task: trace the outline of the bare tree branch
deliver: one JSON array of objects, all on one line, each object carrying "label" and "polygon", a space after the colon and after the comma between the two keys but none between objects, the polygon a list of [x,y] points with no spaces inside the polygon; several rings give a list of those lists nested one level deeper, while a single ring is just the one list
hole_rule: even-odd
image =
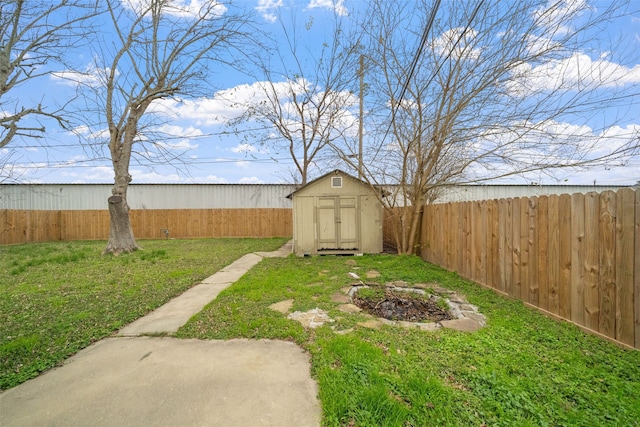
[{"label": "bare tree branch", "polygon": [[[297,173],[296,181],[305,185],[315,170],[323,169],[321,165],[331,157],[327,155],[331,146],[342,145],[351,138],[357,127],[357,121],[352,111],[357,104],[353,92],[353,85],[357,78],[357,66],[360,47],[360,37],[346,34],[337,15],[332,23],[330,40],[322,43],[321,48],[301,44],[297,34],[298,26],[294,15],[290,26],[279,16],[278,20],[283,37],[276,41],[276,45],[269,53],[269,58],[261,58],[257,65],[262,74],[256,76],[256,97],[248,104],[243,106],[245,113],[229,125],[234,126],[249,119],[263,123],[268,131],[251,134],[260,143],[277,151],[286,151],[294,162]],[[307,32],[313,24],[309,21],[306,25]]]},{"label": "bare tree branch", "polygon": [[114,184],[109,202],[111,224],[109,241],[104,252],[117,254],[138,249],[131,227],[127,199],[127,188],[132,179],[130,173],[130,161],[140,158],[166,163],[174,162],[179,158],[159,136],[162,132],[158,125],[158,113],[149,107],[160,101],[180,96],[196,97],[212,87],[211,81],[213,66],[234,65],[242,50],[251,42],[252,30],[250,15],[227,4],[213,1],[193,2],[190,7],[199,4],[199,9],[182,8],[167,0],[152,0],[141,2],[109,0],[106,5],[116,39],[105,36],[96,42],[96,63],[89,70],[94,76],[81,73],[68,77],[77,79],[82,85],[87,108],[78,113],[86,126],[93,129],[91,137],[103,140],[108,148],[114,172]]},{"label": "bare tree branch", "polygon": [[[473,2],[443,2],[420,54],[415,74],[410,67],[432,12],[432,4],[426,1],[405,3],[373,1],[370,19],[367,23],[370,96],[369,151],[365,164],[368,178],[372,185],[383,185],[391,195],[382,200],[396,223],[396,238],[399,253],[414,252],[422,205],[435,199],[439,188],[455,183],[481,181],[534,172],[623,162],[639,151],[638,133],[616,140],[607,133],[621,117],[602,117],[602,107],[628,109],[639,98],[638,82],[628,83],[612,57],[623,54],[620,44],[595,53],[595,60],[581,52],[598,33],[598,28],[615,18],[628,13],[625,2],[610,2],[605,9],[590,9],[584,2],[554,1],[507,2],[492,0],[477,0]],[[573,125],[568,121],[577,119],[581,125]],[[347,161],[350,153],[343,152],[342,157]],[[610,52],[606,60],[601,59],[604,52]]]},{"label": "bare tree branch", "polygon": [[95,13],[88,1],[59,0],[54,2],[34,0],[7,0],[0,5],[0,148],[7,145],[14,137],[41,138],[46,131],[43,125],[34,126],[29,120],[51,118],[64,127],[66,121],[62,108],[52,110],[38,103],[34,105],[24,104],[30,101],[11,96],[17,87],[26,84],[34,84],[38,79],[53,73],[52,64],[64,64],[64,57],[68,50],[78,43],[85,31],[82,25]]}]

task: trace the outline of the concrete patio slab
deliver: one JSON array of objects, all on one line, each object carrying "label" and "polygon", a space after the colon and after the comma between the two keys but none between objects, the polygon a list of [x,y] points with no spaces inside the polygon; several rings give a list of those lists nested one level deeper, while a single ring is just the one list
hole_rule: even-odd
[{"label": "concrete patio slab", "polygon": [[91,346],[69,359],[63,366],[0,394],[0,425],[4,427],[22,426],[92,426],[96,427],[151,426],[319,426],[321,417],[315,382],[310,379],[308,356],[293,343],[280,341],[249,340],[209,341],[141,337],[105,339]]}]

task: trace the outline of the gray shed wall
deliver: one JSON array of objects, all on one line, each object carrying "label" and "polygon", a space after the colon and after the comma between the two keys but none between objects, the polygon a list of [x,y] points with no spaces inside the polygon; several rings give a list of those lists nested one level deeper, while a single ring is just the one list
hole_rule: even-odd
[{"label": "gray shed wall", "polygon": [[[293,194],[293,216],[294,252],[299,255],[325,253],[378,253],[383,251],[383,219],[382,208],[373,190],[365,184],[346,174],[334,172],[318,179]],[[331,220],[334,211],[337,217],[343,215],[343,209],[347,212],[353,212],[352,207],[355,208],[355,216],[349,213],[335,224],[329,224],[329,229],[333,226],[341,230],[337,247],[332,248],[321,242],[323,236],[332,236],[333,232],[321,231],[322,225]],[[352,248],[349,243],[344,243],[342,231],[350,236],[357,235],[357,249]],[[341,175],[343,184],[341,188],[332,188],[331,179]],[[336,203],[331,202],[332,197]],[[330,237],[328,241],[334,240]]]}]

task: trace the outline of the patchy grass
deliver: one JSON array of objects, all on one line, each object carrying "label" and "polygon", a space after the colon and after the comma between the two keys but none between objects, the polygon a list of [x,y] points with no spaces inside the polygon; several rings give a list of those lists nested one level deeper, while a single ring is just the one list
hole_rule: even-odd
[{"label": "patchy grass", "polygon": [[200,240],[163,240],[143,242],[144,250],[117,257],[100,255],[106,242],[79,242],[32,244],[0,247],[0,390],[14,386],[58,364],[66,358],[95,341],[107,336],[123,326],[151,311],[246,253],[274,250],[283,245],[286,239],[204,239]]},{"label": "patchy grass", "polygon": [[[266,259],[224,292],[178,332],[178,336],[207,339],[258,338],[291,340],[304,347],[311,355],[312,373],[318,382],[323,411],[323,424],[329,426],[569,426],[638,426],[640,418],[640,352],[624,350],[612,344],[584,334],[571,324],[552,321],[517,301],[507,299],[424,262],[416,257],[381,256]],[[385,282],[404,280],[411,284],[431,282],[461,292],[487,316],[489,325],[473,334],[447,330],[424,332],[388,326],[375,330],[357,326],[366,316],[340,312],[330,296],[352,282],[347,273],[351,271],[362,275],[373,268],[383,276],[369,281]],[[268,308],[270,304],[288,299],[294,299],[292,311],[318,307],[329,312],[336,322],[314,330],[306,330],[299,324]],[[346,335],[335,334],[331,327],[337,330],[354,329]]]}]

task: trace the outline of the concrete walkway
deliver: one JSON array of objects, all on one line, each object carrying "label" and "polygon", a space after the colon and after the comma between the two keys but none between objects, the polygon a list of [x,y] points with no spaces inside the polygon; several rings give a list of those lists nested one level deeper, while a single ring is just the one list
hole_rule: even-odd
[{"label": "concrete walkway", "polygon": [[61,366],[0,394],[0,426],[293,426],[319,426],[321,417],[316,384],[310,377],[308,356],[293,343],[279,341],[251,340],[208,341],[140,336],[150,334],[171,334],[264,257],[285,256],[292,250],[287,245],[276,252],[248,254],[155,311],[122,329],[115,337],[102,340],[76,354]]}]

